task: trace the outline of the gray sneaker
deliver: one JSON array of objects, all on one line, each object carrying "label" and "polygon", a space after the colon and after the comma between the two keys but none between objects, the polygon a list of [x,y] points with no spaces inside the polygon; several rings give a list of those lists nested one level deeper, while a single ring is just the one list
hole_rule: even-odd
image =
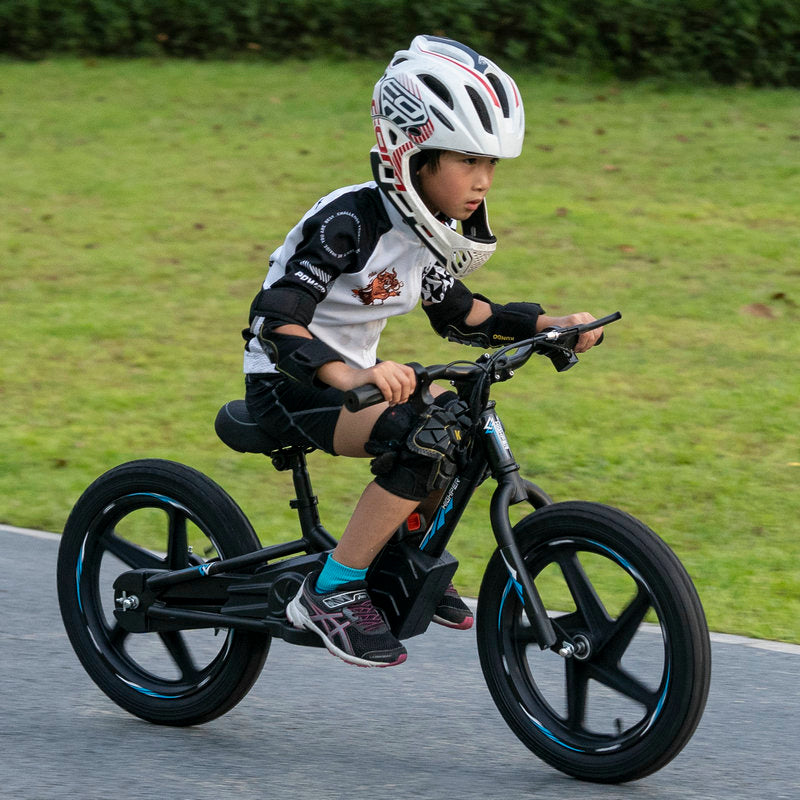
[{"label": "gray sneaker", "polygon": [[368,593],[366,581],[356,581],[345,584],[328,593],[317,593],[314,589],[318,572],[306,577],[297,594],[286,607],[286,617],[296,628],[304,628],[318,634],[329,651],[348,663],[365,667],[387,667],[403,663],[407,657],[407,650],[391,632],[381,611],[374,606]]}]

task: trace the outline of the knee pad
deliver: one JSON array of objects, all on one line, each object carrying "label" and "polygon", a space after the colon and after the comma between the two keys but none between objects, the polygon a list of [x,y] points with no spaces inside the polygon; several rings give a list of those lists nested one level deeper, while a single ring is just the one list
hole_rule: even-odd
[{"label": "knee pad", "polygon": [[455,406],[461,402],[454,393],[448,392],[436,398],[436,402],[422,414],[418,414],[407,404],[388,408],[377,420],[365,449],[376,456],[370,464],[377,484],[392,494],[411,500],[422,500],[435,489],[444,488],[456,472],[457,464],[457,453],[463,441],[464,426],[454,411],[461,411]]},{"label": "knee pad", "polygon": [[389,407],[378,418],[365,445],[365,450],[376,457],[371,460],[371,471],[376,477],[375,482],[391,494],[412,500],[421,500],[427,497],[427,470],[430,464],[422,464],[427,460],[420,456],[415,456],[419,463],[415,463],[405,446],[406,440],[419,421],[419,416],[408,403]]},{"label": "knee pad", "polygon": [[418,421],[419,416],[413,409],[409,403],[388,407],[377,419],[371,431],[369,440],[365,443],[365,449],[368,453],[378,456],[385,453],[398,451],[403,445],[409,433]]},{"label": "knee pad", "polygon": [[[371,461],[371,470],[375,477],[375,482],[392,495],[420,502],[425,499],[439,482],[439,462],[435,462],[428,458],[405,452],[393,454],[385,454]],[[442,479],[441,486],[446,485],[446,479]],[[389,459],[390,455],[395,457]]]}]

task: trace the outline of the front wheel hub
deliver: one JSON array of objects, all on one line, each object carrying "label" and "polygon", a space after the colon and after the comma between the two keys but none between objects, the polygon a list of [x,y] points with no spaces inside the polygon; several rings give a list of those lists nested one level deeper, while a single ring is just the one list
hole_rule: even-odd
[{"label": "front wheel hub", "polygon": [[558,654],[564,658],[574,658],[578,660],[587,660],[591,654],[591,645],[589,639],[582,634],[575,635],[571,642],[564,641],[558,651]]}]

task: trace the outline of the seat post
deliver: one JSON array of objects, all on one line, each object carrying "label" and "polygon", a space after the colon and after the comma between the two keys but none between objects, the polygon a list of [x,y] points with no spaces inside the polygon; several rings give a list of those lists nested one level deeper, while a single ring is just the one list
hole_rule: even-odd
[{"label": "seat post", "polygon": [[309,552],[324,552],[335,547],[337,542],[324,528],[321,524],[317,508],[318,501],[312,490],[305,455],[315,449],[310,446],[283,446],[278,437],[264,431],[250,413],[244,400],[234,400],[227,403],[220,409],[215,420],[215,429],[221,441],[238,452],[264,454],[270,458],[274,467],[279,471],[292,470],[296,498],[290,502],[290,506],[298,511],[302,539],[281,547],[297,545]]},{"label": "seat post", "polygon": [[296,498],[290,502],[290,506],[297,510],[303,538],[309,542],[313,550],[322,552],[334,548],[338,542],[322,526],[318,510],[318,498],[313,492],[305,454],[302,449],[296,449],[286,455],[286,465],[291,468]]}]

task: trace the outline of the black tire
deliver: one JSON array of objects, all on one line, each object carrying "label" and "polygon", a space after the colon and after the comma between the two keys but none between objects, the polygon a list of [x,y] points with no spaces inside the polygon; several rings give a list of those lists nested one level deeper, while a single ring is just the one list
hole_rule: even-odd
[{"label": "black tire", "polygon": [[[84,668],[104,693],[128,712],[154,723],[181,726],[204,723],[228,711],[247,693],[261,672],[272,638],[267,634],[227,630],[194,630],[129,634],[115,621],[113,583],[119,574],[135,568],[175,569],[203,563],[200,553],[212,557],[233,557],[261,548],[258,539],[240,508],[221,487],[199,472],[181,464],[160,460],[140,460],[120,465],[98,478],[80,497],[67,521],[58,553],[57,580],[60,609],[67,634]],[[147,536],[148,547],[135,543]]]},{"label": "black tire", "polygon": [[[482,669],[493,699],[507,723],[523,743],[552,767],[582,780],[615,783],[639,779],[663,767],[678,754],[691,737],[702,716],[710,683],[711,657],[708,631],[702,606],[688,574],[669,547],[645,525],[622,511],[594,503],[570,502],[547,506],[530,514],[515,526],[515,534],[531,576],[547,608],[564,609],[561,614],[548,611],[559,638],[554,648],[541,650],[534,640],[521,601],[499,552],[490,559],[480,590],[477,617],[478,646]],[[565,641],[577,646],[576,654],[566,658],[558,653]]]}]

